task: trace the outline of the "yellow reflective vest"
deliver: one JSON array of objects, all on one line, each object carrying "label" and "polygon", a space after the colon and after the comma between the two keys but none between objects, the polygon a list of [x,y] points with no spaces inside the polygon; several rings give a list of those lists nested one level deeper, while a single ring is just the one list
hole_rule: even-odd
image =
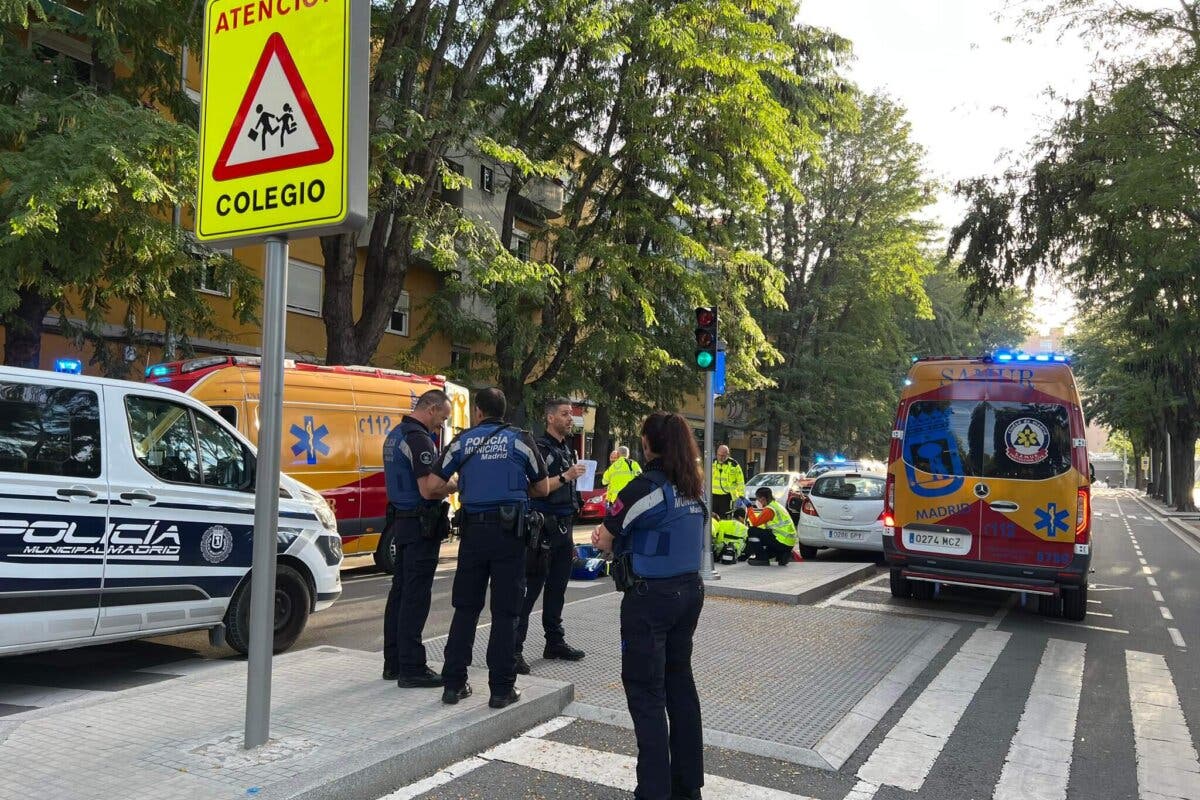
[{"label": "yellow reflective vest", "polygon": [[607,487],[606,498],[607,502],[611,503],[615,501],[619,493],[631,480],[642,472],[640,465],[635,461],[629,458],[621,457],[607,468],[602,477],[602,484]]},{"label": "yellow reflective vest", "polygon": [[773,517],[767,524],[765,528],[775,536],[776,540],[782,544],[794,547],[797,539],[795,524],[791,516],[783,506],[777,501],[772,501],[767,507],[773,511]]},{"label": "yellow reflective vest", "polygon": [[748,534],[748,529],[746,525],[738,520],[724,519],[713,523],[713,548],[717,553],[727,544],[733,545],[736,553],[740,556],[745,547]]},{"label": "yellow reflective vest", "polygon": [[745,487],[745,480],[742,467],[731,458],[723,463],[718,460],[713,461],[712,478],[712,494],[717,495],[729,495],[735,499],[744,495]]}]

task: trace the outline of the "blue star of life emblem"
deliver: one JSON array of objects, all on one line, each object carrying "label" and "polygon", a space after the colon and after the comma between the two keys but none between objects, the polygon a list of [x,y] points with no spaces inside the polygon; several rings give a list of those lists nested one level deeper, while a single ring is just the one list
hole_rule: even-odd
[{"label": "blue star of life emblem", "polygon": [[295,437],[296,441],[291,448],[293,456],[298,456],[302,453],[306,453],[306,463],[310,465],[317,465],[317,455],[328,456],[331,448],[323,441],[329,433],[327,426],[323,424],[316,428],[313,416],[305,416],[303,427],[293,424],[290,429],[291,435]]},{"label": "blue star of life emblem", "polygon": [[1069,526],[1066,520],[1069,516],[1069,510],[1059,510],[1056,503],[1049,503],[1045,509],[1035,509],[1035,515],[1038,519],[1035,523],[1035,528],[1040,531],[1044,531],[1048,537],[1056,537],[1059,531],[1065,532],[1069,530]]}]

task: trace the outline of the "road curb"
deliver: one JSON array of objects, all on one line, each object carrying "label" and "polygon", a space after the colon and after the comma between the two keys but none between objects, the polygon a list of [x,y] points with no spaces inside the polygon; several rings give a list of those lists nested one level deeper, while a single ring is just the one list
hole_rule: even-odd
[{"label": "road curb", "polygon": [[1159,509],[1142,497],[1136,495],[1132,498],[1154,516],[1157,520],[1187,537],[1194,545],[1200,545],[1200,530],[1189,521],[1173,518],[1162,513]]},{"label": "road curb", "polygon": [[[734,586],[724,584],[720,581],[705,581],[705,592],[710,596],[760,601],[788,605],[812,604],[830,596],[839,590],[864,579],[874,576],[876,572],[876,565],[868,563],[861,565],[856,569],[832,577],[799,592],[794,592]],[[771,569],[771,567],[762,567],[761,569]]]}]

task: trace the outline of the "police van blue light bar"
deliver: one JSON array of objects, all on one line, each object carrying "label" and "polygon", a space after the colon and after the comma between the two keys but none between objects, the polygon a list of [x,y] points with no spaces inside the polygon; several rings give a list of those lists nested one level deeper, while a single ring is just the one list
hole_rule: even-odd
[{"label": "police van blue light bar", "polygon": [[82,374],[82,370],[83,366],[81,361],[77,359],[60,358],[55,361],[54,372],[69,374]]}]

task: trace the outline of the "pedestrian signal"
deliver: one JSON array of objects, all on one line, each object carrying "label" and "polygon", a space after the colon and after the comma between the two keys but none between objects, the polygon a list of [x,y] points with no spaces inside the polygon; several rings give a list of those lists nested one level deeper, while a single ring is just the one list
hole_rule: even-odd
[{"label": "pedestrian signal", "polygon": [[696,347],[695,364],[698,369],[705,371],[713,371],[716,367],[718,344],[718,316],[716,307],[697,307],[695,311],[696,321]]}]

